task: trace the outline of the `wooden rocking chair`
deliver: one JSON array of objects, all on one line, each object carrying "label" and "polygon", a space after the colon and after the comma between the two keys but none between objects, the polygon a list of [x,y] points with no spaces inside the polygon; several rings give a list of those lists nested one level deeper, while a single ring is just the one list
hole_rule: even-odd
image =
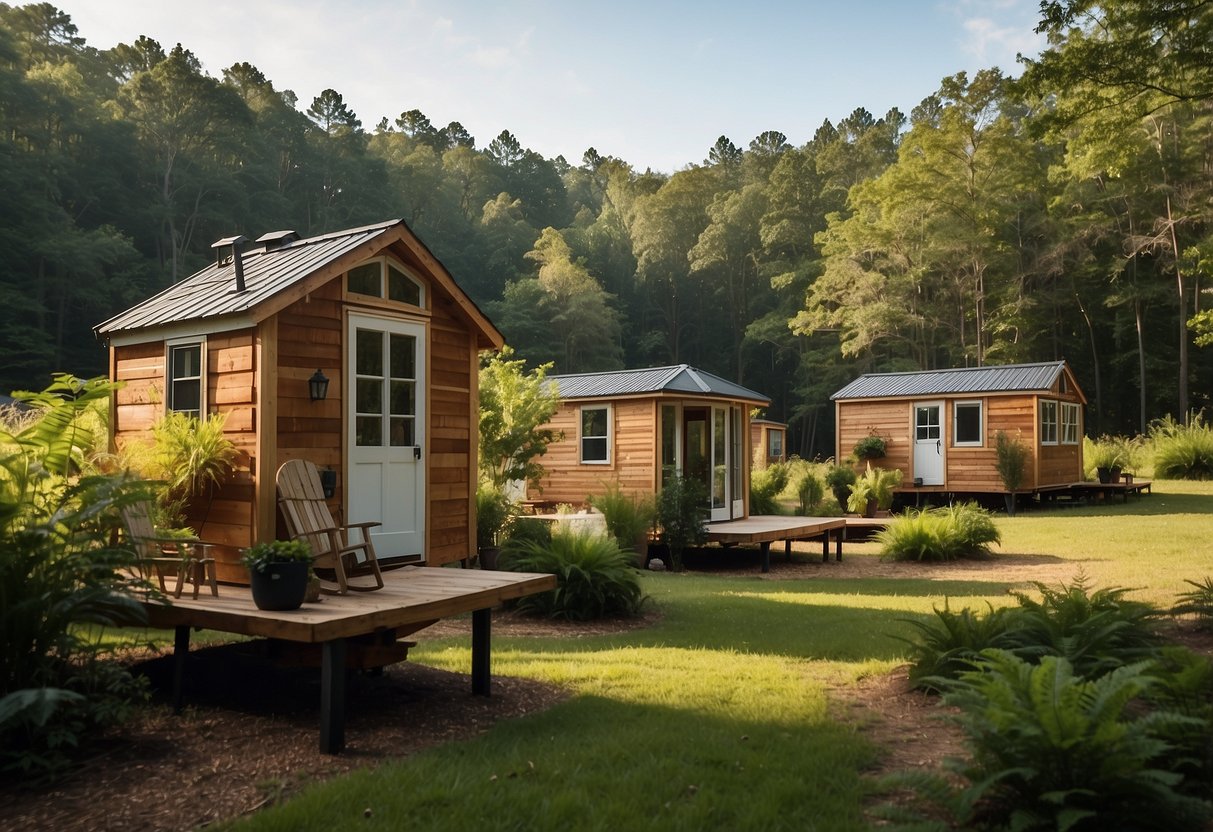
[{"label": "wooden rocking chair", "polygon": [[[372,591],[383,587],[384,583],[369,531],[379,522],[367,522],[338,526],[334,521],[324,496],[318,467],[305,459],[285,462],[279,469],[276,476],[279,507],[285,519],[288,532],[293,539],[307,542],[314,556],[313,566],[322,580],[322,591],[332,594],[345,594],[349,591]],[[373,583],[351,583],[350,578],[370,576]],[[357,530],[357,534],[351,540],[351,530]]]},{"label": "wooden rocking chair", "polygon": [[140,568],[146,581],[156,580],[162,592],[168,593],[167,579],[176,578],[176,583],[171,595],[179,599],[187,582],[193,585],[192,597],[196,599],[203,583],[209,586],[212,595],[218,595],[214,558],[206,555],[213,545],[194,538],[164,537],[157,532],[151,520],[151,500],[142,500],[123,507],[121,511],[127,538],[139,558]]}]

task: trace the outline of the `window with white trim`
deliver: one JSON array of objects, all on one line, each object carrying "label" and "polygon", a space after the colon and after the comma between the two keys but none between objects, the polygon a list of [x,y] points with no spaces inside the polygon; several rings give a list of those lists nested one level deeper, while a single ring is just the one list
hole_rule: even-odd
[{"label": "window with white trim", "polygon": [[1080,405],[1063,401],[1060,405],[1060,438],[1061,444],[1076,445],[1080,442]]},{"label": "window with white trim", "polygon": [[784,434],[782,430],[774,429],[768,430],[768,459],[782,459],[783,455],[783,444]]},{"label": "window with white trim", "polygon": [[585,464],[610,464],[611,427],[611,409],[609,405],[582,406],[580,413],[580,463]]},{"label": "window with white trim", "polygon": [[171,342],[167,343],[166,368],[166,403],[168,411],[179,412],[201,418],[203,411],[203,341],[193,341]]},{"label": "window with white trim", "polygon": [[952,444],[959,447],[981,447],[984,443],[983,418],[982,401],[956,401],[954,405],[954,410]]},{"label": "window with white trim", "polygon": [[1042,400],[1039,407],[1040,417],[1040,441],[1042,445],[1058,445],[1058,402],[1054,400]]},{"label": "window with white trim", "polygon": [[382,298],[419,307],[424,306],[422,285],[393,260],[387,257],[378,257],[350,269],[346,276],[346,286],[347,292],[371,297]]}]

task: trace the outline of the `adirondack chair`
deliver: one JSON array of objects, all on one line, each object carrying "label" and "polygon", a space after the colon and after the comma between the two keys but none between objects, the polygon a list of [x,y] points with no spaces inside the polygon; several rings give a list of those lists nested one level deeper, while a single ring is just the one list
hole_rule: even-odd
[{"label": "adirondack chair", "polygon": [[[372,591],[383,587],[384,583],[369,531],[379,522],[365,522],[339,526],[334,520],[325,499],[317,466],[307,460],[293,460],[285,463],[278,470],[276,477],[279,507],[285,519],[288,532],[293,539],[305,541],[310,547],[315,558],[313,566],[322,581],[322,591],[332,594],[345,594],[350,591]],[[370,581],[351,582],[350,578],[369,578]]]},{"label": "adirondack chair", "polygon": [[172,591],[173,597],[180,598],[186,584],[193,584],[192,598],[197,598],[201,587],[205,582],[213,595],[218,595],[214,558],[206,554],[213,545],[194,538],[164,537],[157,532],[151,520],[151,500],[142,500],[125,506],[121,510],[127,539],[136,551],[144,578],[157,581],[162,592],[168,593],[167,579],[176,578],[176,583]]}]

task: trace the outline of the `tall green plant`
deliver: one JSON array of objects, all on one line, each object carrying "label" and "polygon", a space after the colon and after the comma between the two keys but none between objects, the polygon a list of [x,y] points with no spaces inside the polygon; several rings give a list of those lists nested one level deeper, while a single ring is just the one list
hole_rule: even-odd
[{"label": "tall green plant", "polygon": [[1169,417],[1155,422],[1151,427],[1150,435],[1154,448],[1154,475],[1161,478],[1200,480],[1213,479],[1213,425],[1206,424],[1202,416],[1198,414],[1191,419],[1187,425],[1178,423]]},{"label": "tall green plant", "polygon": [[499,488],[512,481],[526,481],[536,486],[545,471],[537,459],[545,454],[548,445],[560,437],[557,432],[541,426],[551,421],[558,408],[558,392],[544,380],[552,364],[544,364],[527,373],[524,359],[512,360],[513,351],[507,347],[483,361],[479,377],[480,398],[479,421],[479,461],[481,476]]},{"label": "tall green plant", "polygon": [[707,496],[706,487],[699,481],[674,474],[664,483],[658,501],[658,524],[661,530],[661,540],[668,547],[672,570],[681,571],[683,567],[683,554],[687,548],[700,545],[706,540],[705,507]]},{"label": "tall green plant", "polygon": [[103,379],[84,381],[61,374],[45,392],[21,396],[40,410],[40,418],[17,432],[0,431],[0,750],[0,768],[43,769],[63,763],[65,748],[75,744],[79,731],[124,714],[122,703],[134,688],[127,675],[119,672],[108,693],[96,694],[94,681],[110,671],[85,659],[95,652],[84,627],[143,623],[146,617],[130,591],[143,586],[134,578],[135,553],[108,545],[116,507],[148,496],[140,485],[120,476],[83,473],[95,434],[80,430],[78,422],[117,388]]},{"label": "tall green plant", "polygon": [[996,455],[996,468],[1004,487],[1011,492],[1018,491],[1023,485],[1029,453],[1028,447],[1017,437],[1012,437],[1004,431],[1000,430],[995,433]]},{"label": "tall green plant", "polygon": [[656,519],[656,501],[649,495],[624,493],[618,482],[611,482],[602,494],[591,496],[590,503],[603,514],[609,532],[623,549],[630,549],[644,545]]},{"label": "tall green plant", "polygon": [[186,526],[186,513],[194,500],[221,485],[233,471],[238,450],[225,433],[226,414],[214,414],[203,420],[186,413],[168,412],[152,428],[152,443],[149,447],[133,444],[126,451],[127,464],[148,478],[163,483],[156,500],[158,512],[155,525],[167,529]]},{"label": "tall green plant", "polygon": [[785,463],[775,463],[762,470],[751,472],[750,491],[750,515],[775,515],[783,513],[777,497],[787,486],[789,478],[789,469]]}]

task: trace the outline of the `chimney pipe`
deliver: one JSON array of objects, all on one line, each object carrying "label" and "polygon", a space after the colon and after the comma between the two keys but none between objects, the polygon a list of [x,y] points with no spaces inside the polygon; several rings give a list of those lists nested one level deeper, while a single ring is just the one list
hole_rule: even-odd
[{"label": "chimney pipe", "polygon": [[[212,245],[212,249],[220,249],[230,246],[232,250],[232,259],[235,281],[235,293],[242,293],[246,291],[246,286],[244,278],[242,259],[242,245],[248,241],[248,237],[241,235],[220,239]],[[222,265],[221,250],[217,265]]]}]

